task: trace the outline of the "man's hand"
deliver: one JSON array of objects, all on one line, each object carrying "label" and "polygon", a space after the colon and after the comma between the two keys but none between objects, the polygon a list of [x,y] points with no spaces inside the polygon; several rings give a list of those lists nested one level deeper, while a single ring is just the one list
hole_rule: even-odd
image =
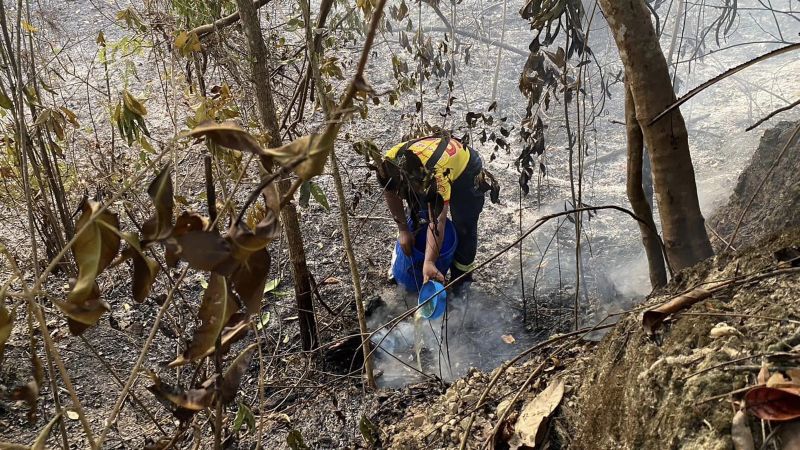
[{"label": "man's hand", "polygon": [[425,261],[423,265],[423,283],[427,283],[431,279],[444,283],[445,279],[444,275],[440,272],[433,262]]},{"label": "man's hand", "polygon": [[405,255],[410,257],[412,255],[412,251],[414,244],[414,236],[410,231],[406,229],[407,230],[400,230],[398,240],[400,244],[402,250]]}]

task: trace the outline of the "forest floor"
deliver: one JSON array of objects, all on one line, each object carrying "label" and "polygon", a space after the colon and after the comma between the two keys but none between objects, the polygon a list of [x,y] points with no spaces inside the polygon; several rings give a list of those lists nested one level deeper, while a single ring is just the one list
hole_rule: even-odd
[{"label": "forest floor", "polygon": [[[377,418],[386,448],[457,448],[469,427],[468,448],[520,448],[523,436],[530,435],[532,425],[524,412],[544,403],[541,396],[548,386],[563,384],[563,397],[559,397],[538,437],[539,448],[604,449],[731,449],[731,423],[735,412],[742,406],[746,387],[755,385],[760,371],[788,373],[798,368],[800,341],[800,271],[797,260],[800,255],[800,230],[795,208],[777,207],[798,201],[795,165],[800,164],[796,144],[791,155],[776,159],[797,123],[783,122],[766,132],[748,167],[743,172],[729,202],[709,222],[719,224],[731,217],[739,218],[760,181],[774,164],[779,169],[760,191],[748,217],[768,217],[764,220],[748,221],[742,230],[741,251],[722,250],[713,258],[677,274],[670,282],[627,313],[622,313],[612,331],[597,344],[584,340],[584,333],[555,335],[544,345],[539,345],[517,364],[485,372],[473,371],[435,396],[418,386],[405,389],[405,397],[387,399],[385,403],[402,404],[403,412],[390,407],[378,408]],[[644,330],[641,314],[695,288],[771,272],[775,274],[734,284],[694,306],[671,316],[654,334]],[[750,416],[746,422],[757,445],[767,445],[768,435],[778,448],[794,448],[788,442],[797,430],[789,425],[781,428]],[[498,418],[511,407],[505,419]]]}]

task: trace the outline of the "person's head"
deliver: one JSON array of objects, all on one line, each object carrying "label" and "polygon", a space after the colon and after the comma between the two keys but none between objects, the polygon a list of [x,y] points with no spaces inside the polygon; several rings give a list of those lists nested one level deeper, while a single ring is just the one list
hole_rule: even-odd
[{"label": "person's head", "polygon": [[411,151],[406,150],[398,152],[394,158],[384,158],[378,172],[378,181],[387,190],[401,197],[406,197],[406,192],[421,193],[424,189],[424,183],[426,174],[426,170],[420,159]]},{"label": "person's head", "polygon": [[384,159],[378,171],[377,178],[382,187],[405,200],[412,212],[412,217],[416,216],[420,209],[427,210],[427,205],[433,206],[434,214],[438,215],[443,205],[443,200],[438,191],[435,175],[428,171],[418,156],[409,150],[399,152],[394,159]]}]

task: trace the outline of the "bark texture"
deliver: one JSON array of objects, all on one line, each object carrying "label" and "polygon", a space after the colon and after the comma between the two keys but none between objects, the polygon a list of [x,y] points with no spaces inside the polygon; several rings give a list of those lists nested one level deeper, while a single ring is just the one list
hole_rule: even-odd
[{"label": "bark texture", "polygon": [[649,152],[667,256],[674,269],[681,270],[713,255],[698,202],[694,171],[689,150],[687,130],[681,112],[677,109],[652,125],[646,125],[649,121],[676,100],[673,90],[666,61],[650,18],[650,14],[643,0],[599,0],[614,36],[625,70],[625,77],[635,105],[636,117],[642,129],[644,140]]},{"label": "bark texture", "polygon": [[[251,0],[236,0],[243,29],[248,41],[257,106],[264,126],[269,134],[271,147],[278,147],[282,145],[273,95],[270,82],[267,48],[262,35],[255,6]],[[281,209],[281,219],[286,236],[292,270],[299,320],[299,324],[303,350],[311,350],[317,347],[318,341],[309,270],[307,266],[302,235],[300,231],[298,215],[294,204],[290,202]],[[272,170],[272,163],[268,158],[262,157],[261,162],[267,172]],[[279,185],[279,190],[285,193],[288,189],[289,180],[283,180]]]},{"label": "bark texture", "polygon": [[642,166],[644,157],[643,150],[644,143],[641,129],[637,120],[635,107],[630,90],[626,86],[625,109],[628,157],[627,162],[627,194],[633,210],[638,217],[646,221],[647,225],[639,223],[640,232],[648,261],[649,275],[652,288],[655,289],[666,284],[667,278],[663,255],[657,234],[651,208],[643,188]]}]

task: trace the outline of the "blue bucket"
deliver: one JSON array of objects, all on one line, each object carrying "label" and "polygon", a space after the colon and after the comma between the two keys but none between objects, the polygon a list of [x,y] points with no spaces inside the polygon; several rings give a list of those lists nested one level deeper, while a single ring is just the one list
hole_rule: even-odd
[{"label": "blue bucket", "polygon": [[[420,227],[415,236],[415,243],[410,257],[405,255],[398,241],[395,246],[395,255],[392,270],[393,275],[398,284],[402,286],[407,290],[413,292],[418,292],[423,281],[422,270],[424,259],[428,225]],[[457,237],[455,227],[451,221],[447,218],[442,248],[436,262],[436,266],[442,274],[446,275],[452,263],[457,244]],[[413,226],[409,218],[409,227]]]},{"label": "blue bucket", "polygon": [[447,294],[442,284],[434,280],[430,280],[424,284],[420,290],[418,301],[418,305],[426,304],[418,310],[420,315],[424,318],[431,320],[439,318],[444,314],[446,307],[446,302]]}]

